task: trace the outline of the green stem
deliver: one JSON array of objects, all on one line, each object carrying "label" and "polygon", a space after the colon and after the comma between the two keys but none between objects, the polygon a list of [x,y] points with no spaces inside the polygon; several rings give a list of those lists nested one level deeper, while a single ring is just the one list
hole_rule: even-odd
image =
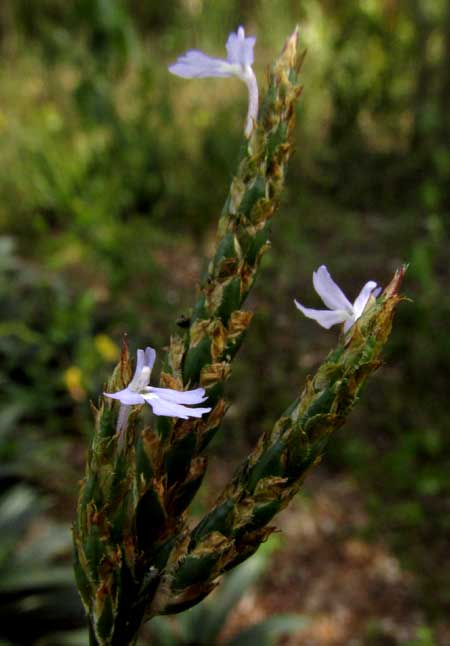
[{"label": "green stem", "polygon": [[89,618],[88,624],[89,634],[89,646],[100,646],[95,634],[95,632],[93,628],[92,622]]}]

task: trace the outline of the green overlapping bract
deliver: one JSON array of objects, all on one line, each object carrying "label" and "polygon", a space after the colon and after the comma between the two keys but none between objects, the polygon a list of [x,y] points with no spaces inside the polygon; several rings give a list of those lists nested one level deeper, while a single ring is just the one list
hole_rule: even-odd
[{"label": "green overlapping bract", "polygon": [[364,315],[338,347],[330,353],[313,378],[309,380],[302,394],[276,423],[272,430],[263,435],[255,449],[239,468],[231,483],[226,487],[215,506],[187,537],[181,536],[170,564],[165,573],[163,583],[150,612],[161,614],[174,612],[196,604],[214,585],[218,576],[250,556],[275,528],[266,526],[274,515],[283,509],[298,491],[309,469],[320,461],[330,435],[344,423],[347,415],[357,400],[360,390],[370,375],[380,364],[380,353],[389,335],[393,313],[399,299],[398,291],[404,272],[401,268],[397,273],[379,301],[370,306]]}]

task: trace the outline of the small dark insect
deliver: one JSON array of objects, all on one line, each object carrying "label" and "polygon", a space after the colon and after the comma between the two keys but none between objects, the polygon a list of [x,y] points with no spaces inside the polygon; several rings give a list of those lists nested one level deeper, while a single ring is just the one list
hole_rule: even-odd
[{"label": "small dark insect", "polygon": [[184,328],[189,328],[191,324],[191,317],[183,314],[177,319],[176,323],[179,327]]}]

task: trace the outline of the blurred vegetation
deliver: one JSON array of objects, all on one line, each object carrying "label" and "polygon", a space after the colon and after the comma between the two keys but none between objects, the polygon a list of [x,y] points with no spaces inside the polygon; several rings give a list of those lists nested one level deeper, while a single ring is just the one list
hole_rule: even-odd
[{"label": "blurred vegetation", "polygon": [[[303,0],[215,0],[168,0],[163,4],[133,0],[17,0],[0,5],[0,132],[0,196],[0,438],[2,513],[9,504],[22,517],[21,531],[34,538],[34,515],[45,500],[46,514],[39,512],[43,526],[70,521],[78,481],[83,467],[85,439],[91,428],[89,400],[97,398],[120,349],[121,335],[127,331],[133,349],[147,343],[160,347],[167,342],[172,323],[190,305],[237,157],[245,113],[246,94],[235,80],[181,81],[167,74],[167,64],[191,46],[222,56],[226,34],[242,22],[257,38],[255,71],[264,86],[264,69],[296,22],[309,53],[304,70],[305,91],[298,116],[296,148],[280,217],[274,222],[273,251],[264,258],[263,277],[250,304],[258,311],[228,390],[233,402],[223,434],[233,441],[214,446],[218,454],[234,460],[280,412],[329,348],[334,336],[299,318],[292,305],[294,295],[306,303],[316,303],[310,280],[312,270],[324,262],[351,296],[369,278],[385,283],[401,260],[410,262],[406,290],[411,300],[400,309],[386,362],[345,431],[334,439],[327,465],[336,471],[351,471],[365,493],[374,536],[383,536],[418,579],[418,603],[426,611],[431,627],[449,611],[450,411],[447,403],[450,378],[450,273],[448,260],[450,153],[450,5],[444,0]],[[5,589],[6,574],[1,592],[20,610],[25,601],[55,593],[50,580],[42,580],[37,597],[31,581],[19,594]],[[1,532],[0,568],[11,558],[23,559],[10,534]],[[71,603],[66,604],[67,627],[78,626]],[[43,545],[42,566],[55,556]],[[6,621],[0,636],[15,642]]]}]

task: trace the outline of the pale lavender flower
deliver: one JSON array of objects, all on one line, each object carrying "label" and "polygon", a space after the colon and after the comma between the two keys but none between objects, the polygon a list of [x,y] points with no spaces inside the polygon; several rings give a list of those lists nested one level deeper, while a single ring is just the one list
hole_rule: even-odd
[{"label": "pale lavender flower", "polygon": [[204,414],[210,412],[211,408],[198,407],[194,408],[190,406],[204,402],[207,398],[203,388],[185,391],[179,391],[167,388],[161,388],[149,386],[150,378],[156,355],[155,349],[148,347],[144,350],[140,349],[137,352],[137,359],[135,372],[133,378],[126,388],[114,393],[103,393],[107,397],[119,400],[121,404],[118,417],[117,428],[119,435],[119,444],[123,443],[125,430],[131,406],[149,403],[155,415],[187,419],[192,417],[199,418]]},{"label": "pale lavender flower", "polygon": [[258,85],[252,67],[254,57],[253,50],[256,39],[255,37],[245,37],[244,27],[240,26],[236,33],[230,33],[226,44],[227,60],[211,57],[198,50],[189,50],[184,55],[179,57],[175,63],[169,66],[169,71],[178,76],[186,78],[227,77],[236,76],[246,83],[249,94],[249,105],[245,130],[245,135],[249,137],[257,118],[258,108]]},{"label": "pale lavender flower", "polygon": [[334,282],[329,273],[325,265],[321,265],[313,275],[313,284],[316,291],[319,295],[324,303],[330,309],[326,310],[321,310],[306,308],[296,300],[293,300],[297,308],[307,317],[315,320],[323,327],[328,329],[332,326],[340,323],[344,323],[344,332],[347,332],[361,316],[371,296],[376,298],[381,290],[373,280],[366,283],[352,305],[338,285]]}]

